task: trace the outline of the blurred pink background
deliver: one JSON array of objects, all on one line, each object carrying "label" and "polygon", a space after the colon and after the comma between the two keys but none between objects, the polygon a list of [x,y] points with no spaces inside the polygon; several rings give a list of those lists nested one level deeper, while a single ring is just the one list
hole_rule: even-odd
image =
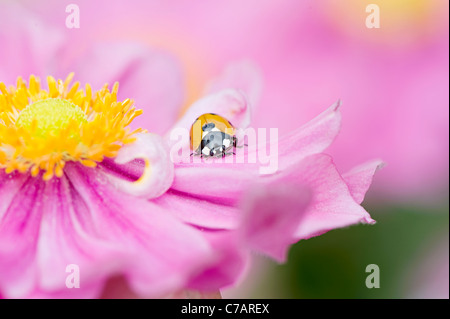
[{"label": "blurred pink background", "polygon": [[[57,38],[63,37],[66,44],[62,60],[54,61],[52,70],[42,70],[37,64],[35,74],[63,77],[69,72],[80,56],[92,54],[95,46],[112,41],[136,42],[153,50],[166,52],[178,61],[184,90],[173,103],[180,103],[179,114],[201,95],[208,83],[234,61],[249,61],[258,66],[263,77],[262,93],[253,127],[277,127],[282,135],[306,122],[338,99],[342,99],[343,127],[330,151],[342,173],[361,162],[380,157],[388,164],[376,177],[368,198],[371,203],[406,203],[426,207],[448,202],[449,132],[449,2],[438,0],[403,1],[399,0],[342,1],[332,0],[236,1],[62,1],[50,0],[38,1],[13,1],[29,9],[30,17],[22,17],[24,26],[35,18],[44,20],[49,36],[30,50],[40,50],[52,46]],[[14,81],[21,72],[19,57],[26,57],[26,52],[0,50],[0,57],[3,62],[0,73],[4,82]],[[66,6],[72,2],[80,7],[80,29],[68,29],[65,24]],[[372,3],[380,6],[380,29],[366,28],[366,6]],[[106,70],[122,52],[105,52],[113,57],[95,61],[95,67]],[[0,41],[20,32],[20,28],[6,25],[0,32]],[[139,108],[147,108],[145,93],[138,90],[135,99]],[[448,246],[436,259],[448,270]],[[145,73],[140,84],[145,92]],[[77,79],[96,82],[91,79],[83,79],[82,71]],[[161,73],[161,82],[171,82]],[[117,79],[97,79],[101,83]],[[121,93],[127,95],[126,86]]]}]

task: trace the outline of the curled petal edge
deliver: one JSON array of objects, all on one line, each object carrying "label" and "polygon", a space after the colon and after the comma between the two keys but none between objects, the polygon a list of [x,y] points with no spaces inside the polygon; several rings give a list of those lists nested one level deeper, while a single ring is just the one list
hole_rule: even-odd
[{"label": "curled petal edge", "polygon": [[124,192],[132,195],[148,199],[157,198],[166,192],[172,184],[174,177],[174,165],[170,158],[168,147],[163,138],[155,134],[145,133],[141,133],[136,135],[137,140],[133,143],[122,147],[115,159],[115,164],[124,165],[136,159],[142,159],[145,163],[144,171],[138,180],[131,182],[108,174],[109,180],[115,187]]}]

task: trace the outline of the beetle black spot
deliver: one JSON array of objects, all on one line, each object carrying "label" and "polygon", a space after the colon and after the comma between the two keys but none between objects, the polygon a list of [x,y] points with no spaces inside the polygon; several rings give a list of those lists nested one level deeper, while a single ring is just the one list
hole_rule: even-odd
[{"label": "beetle black spot", "polygon": [[202,130],[206,132],[207,131],[211,131],[215,126],[215,124],[213,123],[205,123],[207,124],[203,125]]}]

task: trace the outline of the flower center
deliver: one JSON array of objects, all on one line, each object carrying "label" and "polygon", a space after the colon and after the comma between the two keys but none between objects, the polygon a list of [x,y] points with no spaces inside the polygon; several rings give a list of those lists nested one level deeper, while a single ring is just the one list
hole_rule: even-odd
[{"label": "flower center", "polygon": [[93,92],[89,84],[85,85],[84,89],[80,89],[80,83],[76,82],[69,88],[73,76],[72,72],[65,81],[60,80],[56,81],[52,76],[47,78],[48,90],[42,89],[39,78],[31,75],[28,85],[19,77],[17,81],[17,85],[7,88],[5,84],[0,82],[0,169],[4,169],[7,174],[17,170],[22,173],[30,172],[33,177],[37,176],[43,171],[42,178],[47,181],[54,176],[61,177],[66,162],[70,161],[77,162],[89,167],[94,167],[106,157],[115,157],[122,146],[135,141],[134,135],[145,130],[139,129],[130,132],[128,126],[136,117],[142,114],[142,110],[136,110],[133,106],[133,101],[129,99],[122,101],[117,101],[118,83],[115,83],[110,91],[107,84],[97,92]]},{"label": "flower center", "polygon": [[36,126],[34,129],[34,134],[38,136],[45,137],[50,135],[55,136],[59,134],[68,127],[69,123],[74,120],[78,123],[86,123],[87,119],[86,115],[81,108],[69,101],[58,98],[49,98],[44,100],[38,101],[27,106],[19,115],[16,122],[16,126],[28,129],[32,129],[33,121],[36,121]]}]

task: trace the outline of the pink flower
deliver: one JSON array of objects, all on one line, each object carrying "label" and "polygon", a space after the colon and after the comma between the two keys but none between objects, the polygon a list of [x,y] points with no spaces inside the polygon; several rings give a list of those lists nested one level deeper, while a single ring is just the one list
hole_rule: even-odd
[{"label": "pink flower", "polygon": [[[49,29],[26,12],[19,12],[33,27],[15,24],[9,17],[19,8],[7,6],[0,9],[0,37],[4,46],[2,60],[17,52],[29,52],[17,63],[8,64],[0,74],[6,78],[33,73],[40,75],[53,70],[55,75],[70,67],[98,88],[104,80],[119,80],[122,91],[102,89],[93,101],[89,100],[88,87],[83,91],[49,80],[49,90],[39,89],[35,78],[31,77],[28,86],[19,81],[17,90],[2,88],[0,132],[0,291],[4,297],[97,297],[109,278],[122,276],[137,295],[159,297],[188,288],[203,291],[214,291],[236,282],[248,265],[250,251],[255,250],[281,261],[285,260],[289,245],[299,240],[319,235],[329,230],[358,223],[374,223],[369,215],[360,205],[380,162],[372,161],[341,176],[331,158],[323,152],[334,140],[340,128],[341,115],[338,102],[311,121],[269,145],[279,149],[278,171],[261,177],[258,164],[200,163],[172,163],[169,159],[170,128],[189,128],[198,115],[205,113],[219,113],[241,129],[249,125],[261,90],[259,75],[251,64],[244,63],[233,65],[209,86],[207,95],[199,100],[176,122],[177,108],[181,106],[180,72],[173,58],[144,46],[120,43],[101,43],[90,48],[84,56],[71,55],[73,49],[64,44],[58,36],[47,38]],[[56,98],[75,104],[84,112],[74,127],[64,112],[55,119],[47,112],[32,110],[33,102],[46,101],[46,107],[56,112],[56,107],[46,97]],[[144,104],[147,114],[139,124],[151,131],[167,132],[165,141],[156,135],[144,133],[131,134],[126,129],[135,112],[128,101],[120,97],[123,92],[129,97],[135,97],[139,106]],[[67,265],[79,265],[82,284],[80,289],[66,289]],[[38,119],[38,123],[24,121],[26,111]],[[26,143],[13,138],[11,127]],[[100,113],[109,115],[104,122]],[[50,155],[42,151],[56,150]],[[62,102],[70,112],[72,107]]]},{"label": "pink flower", "polygon": [[[49,90],[37,89],[39,81],[32,76],[28,87],[19,81],[17,90],[8,89],[0,82],[0,203],[0,289],[6,297],[98,297],[106,280],[115,273],[124,275],[134,290],[141,294],[161,296],[182,287],[188,277],[202,265],[211,253],[211,248],[198,232],[166,213],[160,206],[149,200],[159,196],[169,188],[173,179],[173,165],[170,160],[166,144],[158,135],[126,131],[127,124],[138,112],[133,109],[129,100],[115,102],[116,85],[111,92],[105,89],[93,95],[72,89],[63,83],[49,79]],[[111,170],[105,157],[114,157],[116,162],[130,163],[126,167],[131,170],[137,158],[145,160],[147,168],[138,181],[134,182],[124,177],[120,178]],[[67,268],[70,264],[79,269],[83,284],[80,289],[66,289]],[[23,110],[20,100],[29,105]],[[27,123],[27,118],[34,118],[33,122]],[[69,113],[76,108],[78,113]]]}]

